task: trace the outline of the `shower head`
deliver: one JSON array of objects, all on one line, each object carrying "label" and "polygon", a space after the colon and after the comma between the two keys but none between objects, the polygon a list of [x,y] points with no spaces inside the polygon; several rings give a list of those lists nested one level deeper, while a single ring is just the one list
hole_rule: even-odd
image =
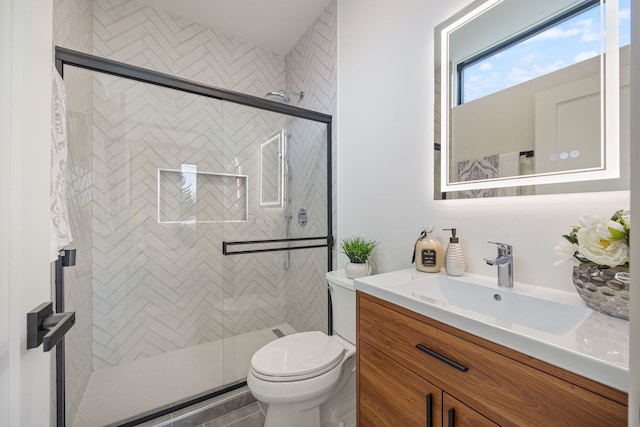
[{"label": "shower head", "polygon": [[269,100],[286,104],[289,104],[291,101],[291,96],[294,95],[298,97],[301,101],[304,97],[304,91],[296,92],[292,92],[285,90],[279,90],[277,91],[268,92],[265,96],[266,99]]}]

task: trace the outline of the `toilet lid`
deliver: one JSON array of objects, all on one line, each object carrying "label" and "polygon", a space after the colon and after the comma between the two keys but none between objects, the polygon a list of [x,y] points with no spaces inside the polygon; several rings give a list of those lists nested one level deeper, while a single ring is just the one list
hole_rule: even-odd
[{"label": "toilet lid", "polygon": [[251,362],[251,366],[255,374],[261,377],[271,377],[275,381],[298,380],[318,376],[330,370],[340,362],[347,350],[335,340],[320,331],[312,331],[293,334],[275,340],[264,346],[253,355]]}]

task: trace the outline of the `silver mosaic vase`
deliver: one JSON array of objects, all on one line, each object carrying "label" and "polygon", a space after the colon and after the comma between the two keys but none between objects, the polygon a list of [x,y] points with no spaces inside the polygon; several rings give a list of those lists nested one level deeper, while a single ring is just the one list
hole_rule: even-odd
[{"label": "silver mosaic vase", "polygon": [[573,267],[573,282],[577,291],[588,307],[608,315],[627,320],[629,319],[629,290],[630,286],[629,279],[629,268],[620,266],[607,268],[601,268],[594,264],[581,264]]}]

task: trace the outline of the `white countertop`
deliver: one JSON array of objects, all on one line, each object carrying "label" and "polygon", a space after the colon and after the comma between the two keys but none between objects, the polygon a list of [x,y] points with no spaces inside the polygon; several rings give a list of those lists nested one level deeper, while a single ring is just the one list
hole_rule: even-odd
[{"label": "white countertop", "polygon": [[[424,287],[425,279],[436,276],[448,277],[443,273],[423,273],[411,268],[357,279],[353,282],[356,289],[475,335],[625,392],[629,390],[629,322],[588,309],[573,325],[560,325],[552,331],[528,327],[485,314],[462,308],[453,304],[444,304],[430,298],[420,298],[416,292],[420,286]],[[485,287],[495,286],[495,293],[515,293],[570,305],[582,313],[586,306],[576,293],[523,284],[516,282],[512,291],[498,288],[496,278],[466,274],[459,279],[480,284]]]}]

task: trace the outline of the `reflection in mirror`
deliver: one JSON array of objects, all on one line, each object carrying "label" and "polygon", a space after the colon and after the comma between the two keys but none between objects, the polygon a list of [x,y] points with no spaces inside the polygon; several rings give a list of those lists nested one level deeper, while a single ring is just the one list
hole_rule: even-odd
[{"label": "reflection in mirror", "polygon": [[[436,53],[436,114],[436,158],[441,157],[439,177],[436,181],[435,197],[439,198],[441,190],[448,191],[445,198],[506,196],[566,192],[628,189],[629,109],[629,80],[630,0],[608,0],[605,4],[595,0],[490,0],[476,2],[438,27],[435,34],[441,51]],[[605,8],[608,19],[604,25]],[[609,37],[604,38],[605,27]]]},{"label": "reflection in mirror", "polygon": [[283,207],[285,194],[284,185],[286,138],[286,133],[284,128],[268,138],[265,142],[261,144],[260,163],[261,170],[260,175],[260,206],[265,207]]}]

